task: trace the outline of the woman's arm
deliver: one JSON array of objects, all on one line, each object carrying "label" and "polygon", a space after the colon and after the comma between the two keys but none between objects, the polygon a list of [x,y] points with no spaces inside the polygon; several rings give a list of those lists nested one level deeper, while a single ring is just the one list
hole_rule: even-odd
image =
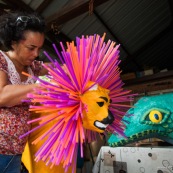
[{"label": "woman's arm", "polygon": [[23,85],[8,85],[7,80],[7,74],[4,72],[0,70],[0,107],[7,107],[16,105],[21,103],[22,100],[27,98],[27,93],[35,92],[34,91],[33,89],[37,87],[37,84]]}]

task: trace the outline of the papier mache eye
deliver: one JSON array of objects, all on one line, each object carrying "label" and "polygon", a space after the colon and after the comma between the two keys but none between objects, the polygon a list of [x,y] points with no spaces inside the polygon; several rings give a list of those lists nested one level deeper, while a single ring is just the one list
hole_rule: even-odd
[{"label": "papier mache eye", "polygon": [[101,108],[104,104],[104,102],[97,102],[97,103]]},{"label": "papier mache eye", "polygon": [[158,123],[162,121],[163,117],[163,113],[161,112],[156,110],[152,110],[149,114],[149,119],[154,123]]},{"label": "papier mache eye", "polygon": [[142,123],[147,124],[151,124],[149,125],[154,124],[152,125],[156,124],[160,124],[164,123],[169,116],[170,114],[171,113],[167,110],[156,108],[153,109],[148,112],[146,112],[146,114],[142,117],[141,122]]}]

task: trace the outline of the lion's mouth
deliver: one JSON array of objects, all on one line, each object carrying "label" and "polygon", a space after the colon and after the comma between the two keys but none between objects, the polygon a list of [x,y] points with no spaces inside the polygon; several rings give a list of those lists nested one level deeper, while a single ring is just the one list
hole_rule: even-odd
[{"label": "lion's mouth", "polygon": [[95,127],[96,127],[102,130],[105,130],[106,128],[109,124],[104,124],[98,121],[95,121],[94,123]]},{"label": "lion's mouth", "polygon": [[110,110],[108,110],[108,116],[101,121],[96,120],[94,123],[95,127],[96,127],[102,130],[105,130],[107,126],[113,122],[114,121],[114,117]]}]

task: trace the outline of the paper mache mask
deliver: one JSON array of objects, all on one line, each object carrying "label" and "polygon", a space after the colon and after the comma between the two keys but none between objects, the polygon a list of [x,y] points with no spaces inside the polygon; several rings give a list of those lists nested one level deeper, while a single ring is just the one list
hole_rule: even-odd
[{"label": "paper mache mask", "polygon": [[80,97],[83,104],[84,104],[85,108],[83,112],[83,124],[84,128],[95,131],[101,133],[103,133],[107,126],[113,122],[114,121],[114,117],[109,109],[109,107],[111,100],[108,94],[109,94],[109,90],[105,89],[100,86],[96,84],[92,87],[85,93]]}]

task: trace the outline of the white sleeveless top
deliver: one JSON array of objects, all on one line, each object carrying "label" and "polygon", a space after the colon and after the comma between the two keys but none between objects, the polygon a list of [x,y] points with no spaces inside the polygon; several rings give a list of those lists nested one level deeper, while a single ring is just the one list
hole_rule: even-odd
[{"label": "white sleeveless top", "polygon": [[[6,61],[8,66],[8,73],[7,71],[9,78],[9,80],[11,84],[31,84],[35,83],[35,81],[32,77],[28,77],[26,81],[21,81],[20,76],[15,67],[13,63],[8,57],[7,55],[6,57],[6,54],[0,50],[1,55],[2,54]],[[31,67],[28,66],[27,68],[28,74],[31,74],[29,75],[34,76],[34,74],[31,68]]]}]

